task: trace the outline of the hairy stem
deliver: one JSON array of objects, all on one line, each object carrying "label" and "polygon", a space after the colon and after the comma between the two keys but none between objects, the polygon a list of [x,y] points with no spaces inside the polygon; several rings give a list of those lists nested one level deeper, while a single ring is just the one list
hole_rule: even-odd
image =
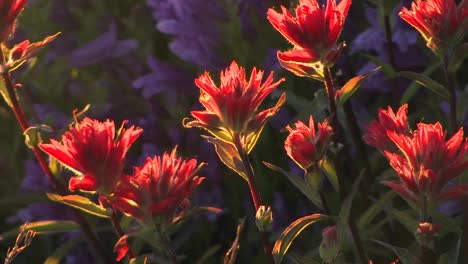
[{"label": "hairy stem", "polygon": [[[1,77],[6,89],[7,96],[11,103],[11,107],[16,119],[22,130],[24,132],[30,127],[29,123],[18,99],[9,71],[3,67],[2,68]],[[89,223],[81,212],[75,209],[74,213],[77,221],[85,235],[91,243],[97,254],[105,263],[113,263],[110,257],[106,254],[101,242],[94,232]],[[51,183],[54,190],[63,195],[68,193],[66,186],[61,183],[57,178],[55,178],[49,167],[44,155],[38,147],[34,145],[32,151],[44,173]],[[0,63],[4,65],[5,63],[5,57],[1,48],[0,49]]]},{"label": "hairy stem", "polygon": [[[247,180],[250,191],[255,209],[255,212],[257,212],[262,203],[258,190],[255,183],[254,173],[249,159],[247,154],[242,144],[240,135],[234,135],[235,146],[241,158],[242,163],[245,169],[245,172],[247,176]],[[260,238],[262,242],[264,251],[266,256],[269,263],[274,263],[272,255],[272,249],[268,242],[268,233],[266,232],[260,231]]]}]

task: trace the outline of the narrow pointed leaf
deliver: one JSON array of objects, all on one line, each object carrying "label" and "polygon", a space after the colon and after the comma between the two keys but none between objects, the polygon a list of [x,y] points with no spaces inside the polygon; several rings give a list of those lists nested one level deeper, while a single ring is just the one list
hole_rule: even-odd
[{"label": "narrow pointed leaf", "polygon": [[62,203],[80,210],[93,215],[104,218],[110,218],[111,212],[105,208],[93,202],[87,198],[82,196],[76,195],[71,195],[61,196],[56,194],[48,193],[47,195],[50,200],[57,202]]},{"label": "narrow pointed leaf", "polygon": [[[420,83],[413,81],[407,88],[403,94],[401,98],[400,103],[402,105],[410,101],[411,98],[416,94],[420,87]],[[428,76],[434,72],[434,71],[440,67],[440,62],[438,62],[430,65],[422,74]]]},{"label": "narrow pointed leaf", "polygon": [[457,240],[456,245],[452,246],[448,251],[441,255],[441,256],[439,259],[438,264],[446,264],[459,263],[458,258],[459,260],[461,245],[461,236],[459,236]]},{"label": "narrow pointed leaf", "polygon": [[412,216],[407,212],[404,211],[392,210],[391,209],[390,213],[396,220],[406,228],[409,233],[414,234],[418,227],[418,221]]},{"label": "narrow pointed leaf", "polygon": [[363,213],[359,219],[358,224],[359,229],[363,229],[370,225],[374,218],[384,209],[385,205],[391,201],[396,195],[397,194],[393,191],[389,191],[381,197],[378,201],[372,203],[372,206],[371,206]]},{"label": "narrow pointed leaf", "polygon": [[333,187],[335,191],[338,191],[339,190],[338,183],[338,179],[336,171],[333,164],[327,160],[322,160],[319,166],[321,170],[325,175],[328,179]]},{"label": "narrow pointed leaf", "polygon": [[[72,221],[62,221],[49,220],[45,221],[41,221],[33,222],[26,224],[22,226],[26,231],[30,230],[34,231],[38,234],[46,234],[61,233],[80,230],[80,226],[76,222]],[[14,237],[18,234],[19,228],[17,227],[1,234],[0,237],[0,241]]]},{"label": "narrow pointed leaf", "polygon": [[402,72],[398,72],[398,75],[415,81],[425,87],[437,94],[445,99],[448,99],[449,95],[448,91],[444,86],[425,75],[413,72],[407,71],[400,71]]},{"label": "narrow pointed leaf", "polygon": [[362,75],[359,75],[349,80],[341,89],[336,92],[336,102],[338,106],[343,106],[346,101],[358,90],[364,80],[369,76],[376,72],[381,68],[379,67],[375,69],[374,69],[367,73]]},{"label": "narrow pointed leaf", "polygon": [[340,241],[345,241],[345,239],[348,227],[348,222],[350,217],[352,205],[353,200],[357,193],[359,189],[360,183],[363,177],[364,172],[360,174],[360,175],[355,181],[352,185],[351,190],[347,197],[344,200],[341,207],[339,215],[339,221],[337,229],[338,237]]},{"label": "narrow pointed leaf", "polygon": [[288,226],[283,232],[280,237],[275,243],[272,253],[275,263],[277,264],[281,263],[289,248],[294,240],[304,229],[313,224],[321,220],[328,219],[328,216],[320,214],[312,214],[314,215],[309,215],[298,219]]},{"label": "narrow pointed leaf", "polygon": [[278,172],[282,174],[297,188],[312,202],[318,207],[323,210],[323,206],[320,197],[318,189],[316,190],[312,189],[310,185],[309,185],[304,181],[302,177],[299,176],[285,171],[281,168],[277,166],[264,161],[263,164],[272,170]]},{"label": "narrow pointed leaf", "polygon": [[0,80],[0,93],[8,106],[12,107],[12,103],[10,97],[9,97],[7,89],[3,80],[1,78]]}]

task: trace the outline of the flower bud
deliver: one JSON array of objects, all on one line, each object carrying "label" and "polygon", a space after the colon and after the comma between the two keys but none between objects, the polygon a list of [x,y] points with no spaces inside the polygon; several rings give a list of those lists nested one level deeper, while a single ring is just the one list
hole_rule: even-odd
[{"label": "flower bud", "polygon": [[332,263],[335,258],[337,257],[340,250],[340,244],[338,238],[337,232],[336,225],[332,226],[329,226],[323,229],[322,232],[322,241],[319,248],[319,252],[320,256],[324,261],[328,263]]},{"label": "flower bud", "polygon": [[273,217],[271,209],[271,207],[261,206],[260,206],[256,213],[256,224],[259,231],[264,232],[268,232],[271,230],[273,221]]},{"label": "flower bud", "polygon": [[440,230],[440,225],[431,223],[429,222],[420,222],[418,226],[418,228],[415,234],[416,239],[420,245],[432,249],[434,248],[434,239],[438,234]]}]

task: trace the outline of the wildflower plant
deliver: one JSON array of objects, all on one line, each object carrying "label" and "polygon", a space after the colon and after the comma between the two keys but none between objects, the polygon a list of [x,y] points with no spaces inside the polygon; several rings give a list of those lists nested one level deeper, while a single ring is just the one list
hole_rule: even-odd
[{"label": "wildflower plant", "polygon": [[[202,1],[198,0],[96,1],[44,1],[0,0],[0,136],[0,169],[7,182],[1,185],[0,214],[5,217],[0,233],[0,242],[6,253],[5,263],[24,260],[33,263],[220,263],[351,263],[456,264],[468,262],[468,141],[466,137],[468,89],[464,62],[467,55],[468,1],[442,0],[369,1],[331,0],[268,1],[250,0]],[[48,35],[58,25],[63,32]],[[362,18],[376,23],[370,28]],[[392,85],[383,88],[379,85],[387,82]],[[20,179],[23,164],[25,179]]]}]

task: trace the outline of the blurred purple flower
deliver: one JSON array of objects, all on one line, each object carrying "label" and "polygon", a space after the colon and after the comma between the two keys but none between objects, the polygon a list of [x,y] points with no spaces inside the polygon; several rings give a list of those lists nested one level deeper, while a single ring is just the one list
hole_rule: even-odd
[{"label": "blurred purple flower", "polygon": [[191,88],[195,88],[193,81],[196,76],[192,73],[178,68],[171,64],[164,62],[153,57],[149,57],[147,60],[147,64],[152,72],[140,77],[133,82],[134,87],[142,90],[142,94],[145,99],[148,99],[154,95],[167,91]]},{"label": "blurred purple flower", "polygon": [[83,67],[98,63],[110,58],[114,58],[123,56],[137,49],[138,43],[134,40],[118,40],[117,31],[117,27],[113,22],[110,26],[109,30],[102,35],[92,41],[81,47],[73,51],[70,56],[70,62],[72,66],[79,67]]},{"label": "blurred purple flower", "polygon": [[246,38],[251,39],[255,39],[257,36],[256,22],[257,23],[260,21],[266,21],[266,13],[269,6],[268,1],[262,0],[236,0],[238,8],[238,15],[240,19],[241,25],[241,29]]},{"label": "blurred purple flower", "polygon": [[228,63],[218,55],[219,45],[221,36],[217,25],[224,20],[226,16],[221,3],[217,1],[212,1],[208,3],[204,0],[147,0],[148,6],[153,9],[153,17],[157,21],[156,27],[159,31],[174,36],[169,45],[170,50],[180,58],[185,61],[196,65],[206,69],[218,69],[223,67]]},{"label": "blurred purple flower", "polygon": [[[404,68],[421,67],[426,63],[423,54],[417,46],[418,34],[407,25],[397,14],[401,7],[401,5],[394,9],[393,14],[396,18],[396,22],[392,29],[392,39],[394,44],[396,64],[397,68]],[[351,45],[350,53],[362,52],[371,53],[383,61],[389,64],[389,59],[387,43],[383,29],[379,22],[377,9],[366,8],[366,18],[371,27],[356,36]],[[363,89],[386,92],[390,90],[392,86],[385,76],[383,72],[379,72],[366,79],[362,86]],[[373,62],[366,62],[357,72],[357,74],[364,74],[377,67]]]}]

